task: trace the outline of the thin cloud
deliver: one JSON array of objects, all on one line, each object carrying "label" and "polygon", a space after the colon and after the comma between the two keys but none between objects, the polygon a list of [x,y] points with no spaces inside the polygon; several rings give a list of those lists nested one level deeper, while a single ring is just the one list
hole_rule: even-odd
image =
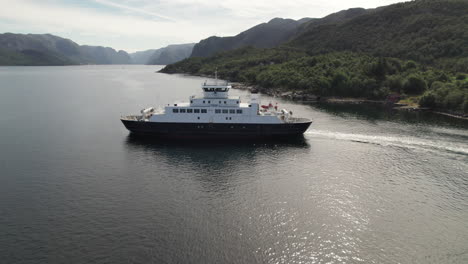
[{"label": "thin cloud", "polygon": [[155,17],[161,18],[166,20],[175,22],[176,20],[170,17],[153,12],[148,11],[140,8],[137,8],[121,4],[106,0],[92,0],[94,1],[101,4],[109,6],[118,8],[129,11],[136,12],[142,14],[149,15]]},{"label": "thin cloud", "polygon": [[328,14],[352,7],[361,7],[370,8],[398,2],[398,0],[351,0],[345,1],[313,0],[297,0],[293,1],[275,0],[226,0],[222,1],[200,0],[82,0],[78,3],[71,4],[56,0],[44,0],[40,2],[33,0],[0,0],[0,24],[1,30],[13,32],[32,33],[50,33],[70,38],[82,44],[103,45],[130,50],[157,48],[171,44],[180,43],[197,42],[212,35],[225,36],[235,35],[251,27],[276,17],[299,19],[303,17],[322,17]]},{"label": "thin cloud", "polygon": [[[8,20],[26,24],[35,25],[39,24],[49,31],[54,31],[55,27],[61,28],[65,27],[71,30],[77,30],[87,32],[105,33],[116,34],[124,36],[154,36],[156,33],[162,37],[166,37],[174,35],[174,31],[180,28],[180,26],[187,26],[183,22],[167,21],[156,21],[128,15],[117,15],[99,12],[89,8],[70,8],[51,5],[38,4],[22,0],[17,0],[9,4],[9,9],[0,9],[0,17]],[[195,34],[203,33],[195,31]]]}]

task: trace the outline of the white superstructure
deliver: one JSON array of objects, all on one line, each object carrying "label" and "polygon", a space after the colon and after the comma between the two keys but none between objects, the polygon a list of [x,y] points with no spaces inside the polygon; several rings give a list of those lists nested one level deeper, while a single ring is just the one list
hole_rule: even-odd
[{"label": "white superstructure", "polygon": [[164,110],[159,112],[154,110],[154,108],[148,108],[141,111],[142,115],[142,121],[172,123],[234,123],[257,124],[274,124],[287,123],[293,113],[283,110],[278,111],[277,106],[273,106],[271,103],[267,106],[261,106],[257,94],[251,94],[250,102],[246,103],[241,102],[240,96],[229,96],[230,85],[226,82],[221,83],[216,80],[212,85],[206,82],[202,85],[203,93],[203,97],[189,96],[189,102],[183,103],[178,103],[165,106]]}]

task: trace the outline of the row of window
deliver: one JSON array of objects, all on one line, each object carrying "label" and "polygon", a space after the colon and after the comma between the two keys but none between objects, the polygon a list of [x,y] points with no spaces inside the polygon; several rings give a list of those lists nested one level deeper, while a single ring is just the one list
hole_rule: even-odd
[{"label": "row of window", "polygon": [[[194,109],[186,108],[188,109],[183,108],[177,109],[179,108],[174,108],[172,109],[173,113],[207,113],[207,109]],[[244,110],[240,109],[215,109],[215,113],[218,114],[222,113],[227,114],[227,113],[232,114],[242,114]]]},{"label": "row of window", "polygon": [[180,108],[182,109],[174,108],[173,109],[173,113],[180,113],[178,112],[183,113],[207,113],[207,109],[193,109],[187,108],[189,109]]},{"label": "row of window", "polygon": [[242,109],[215,109],[215,113],[218,114],[222,113],[227,114],[227,113],[232,114],[242,114]]},{"label": "row of window", "polygon": [[[211,102],[209,99],[207,102],[209,104],[211,104]],[[204,105],[206,103],[205,99],[203,102]],[[219,101],[219,104],[222,104],[222,101]],[[224,101],[224,104],[227,104],[227,101]],[[193,100],[191,100],[190,103],[193,103]],[[237,104],[239,104],[239,101],[236,101]],[[176,107],[176,104],[175,105]]]}]

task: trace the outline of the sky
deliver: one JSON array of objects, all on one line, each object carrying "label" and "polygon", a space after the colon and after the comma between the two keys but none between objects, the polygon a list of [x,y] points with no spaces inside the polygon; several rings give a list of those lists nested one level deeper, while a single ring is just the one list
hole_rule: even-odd
[{"label": "sky", "polygon": [[373,8],[403,1],[403,0],[225,0],[213,1],[209,0],[0,0],[0,33],[48,33],[71,39],[81,45],[91,45],[108,46],[118,50],[123,50],[130,52],[164,47],[170,44],[195,43],[210,36],[232,36],[260,23],[266,22],[276,17],[299,19],[305,17],[319,18],[338,11],[354,7]]}]

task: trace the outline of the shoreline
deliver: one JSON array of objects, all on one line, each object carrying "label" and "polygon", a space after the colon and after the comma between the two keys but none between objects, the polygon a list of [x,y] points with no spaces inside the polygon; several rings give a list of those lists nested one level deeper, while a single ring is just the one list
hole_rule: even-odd
[{"label": "shoreline", "polygon": [[405,104],[396,102],[392,102],[388,100],[374,100],[362,98],[336,97],[324,97],[307,94],[296,91],[285,91],[283,92],[276,89],[266,89],[259,86],[253,86],[238,82],[231,83],[233,89],[245,90],[254,93],[261,93],[267,95],[297,102],[308,103],[320,103],[343,104],[374,104],[387,105],[398,111],[423,111],[464,120],[468,120],[468,115],[464,115],[433,109],[425,108],[418,106]]},{"label": "shoreline", "polygon": [[[400,111],[423,111],[463,120],[468,120],[468,115],[463,115],[455,113],[442,111],[439,109],[435,109],[423,108],[419,106],[410,105],[397,102],[393,102],[386,100],[374,100],[363,98],[335,97],[324,97],[302,93],[295,91],[280,91],[277,89],[266,89],[257,85],[250,85],[240,82],[230,82],[233,89],[244,90],[253,93],[259,93],[274,97],[276,97],[296,102],[309,103],[320,103],[343,104],[376,104],[392,106],[393,109]],[[179,73],[175,74],[181,74],[189,76],[194,76],[210,78],[215,78],[210,75]]]}]

